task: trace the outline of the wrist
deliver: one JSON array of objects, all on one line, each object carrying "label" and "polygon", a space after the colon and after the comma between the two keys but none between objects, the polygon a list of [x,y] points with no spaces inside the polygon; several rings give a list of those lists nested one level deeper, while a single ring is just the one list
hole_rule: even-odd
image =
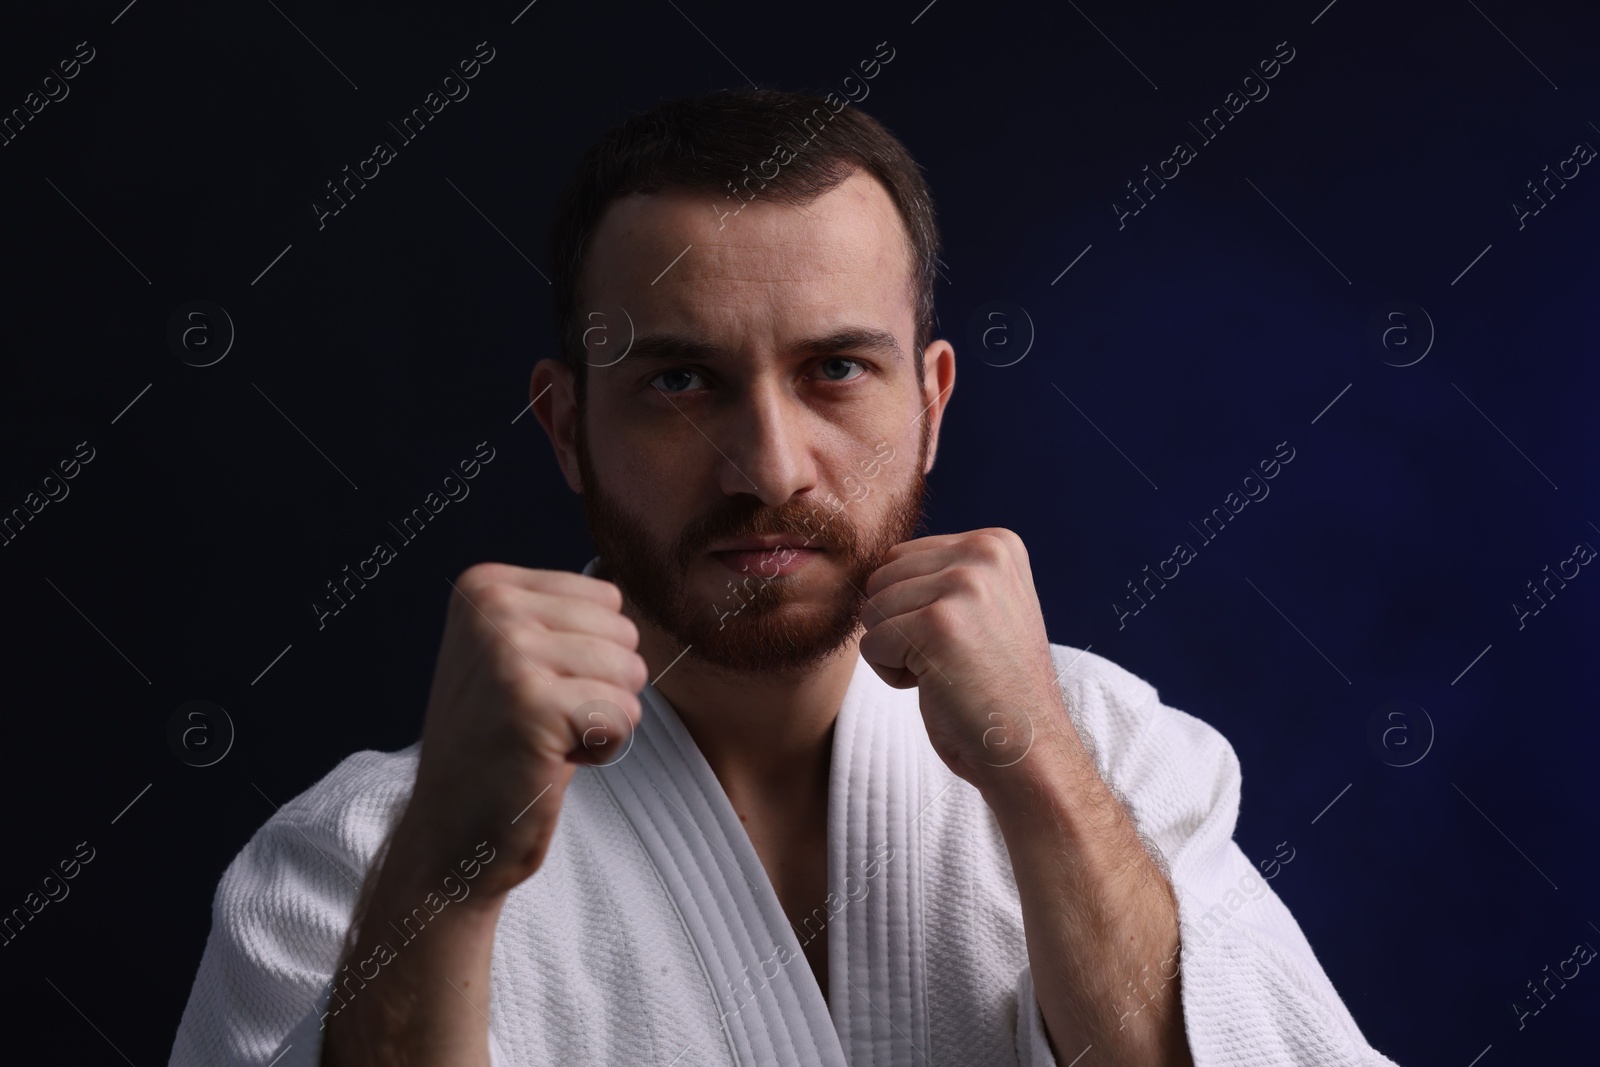
[{"label": "wrist", "polygon": [[1025,752],[1002,765],[986,764],[969,779],[1001,824],[1043,821],[1057,822],[1070,813],[1069,798],[1082,796],[1087,788],[1104,785],[1086,749],[1068,722],[1036,714],[1033,718]]},{"label": "wrist", "polygon": [[493,923],[505,901],[506,892],[498,888],[495,880],[485,875],[492,868],[498,853],[484,841],[467,847],[456,846],[454,852],[432,844],[403,821],[381,861],[367,911],[371,915],[387,914],[390,918],[413,914],[419,907],[428,915],[441,916],[447,913],[462,919],[470,916]]}]

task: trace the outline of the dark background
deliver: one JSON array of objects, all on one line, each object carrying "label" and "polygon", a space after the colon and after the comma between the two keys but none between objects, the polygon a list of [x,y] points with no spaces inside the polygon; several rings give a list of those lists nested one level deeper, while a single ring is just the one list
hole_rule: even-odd
[{"label": "dark background", "polygon": [[[771,9],[708,1],[405,6],[115,1],[6,13],[0,38],[0,108],[8,112],[84,39],[96,56],[0,155],[5,204],[0,510],[15,508],[83,440],[96,457],[0,554],[6,635],[3,912],[87,839],[96,858],[0,955],[6,1014],[48,1039],[56,1062],[163,1064],[204,944],[216,880],[258,825],[354,749],[399,749],[417,736],[451,577],[480,559],[577,570],[591,555],[582,514],[525,402],[532,363],[553,352],[545,234],[552,198],[591,138],[660,100],[745,83],[827,92],[885,41],[896,51],[861,105],[901,137],[927,170],[945,230],[939,323],[962,359],[928,503],[932,533],[1006,525],[1028,543],[1052,639],[1113,658],[1228,735],[1244,765],[1238,842],[1253,859],[1294,852],[1273,879],[1371,1042],[1403,1065],[1592,1061],[1600,982],[1588,967],[1520,1030],[1511,1004],[1585,940],[1598,946],[1594,681],[1600,577],[1588,566],[1520,629],[1511,602],[1600,531],[1595,481],[1598,173],[1591,163],[1520,229],[1511,203],[1582,140],[1600,148],[1596,10],[1576,3],[1112,5],[811,3]],[[483,39],[496,51],[470,89],[319,232],[310,201]],[[483,441],[496,453],[472,487],[320,632],[309,602]],[[179,761],[165,733],[174,709],[195,698],[223,706],[238,733],[224,760],[200,769]],[[192,299],[223,306],[237,333],[226,359],[198,369],[167,341],[168,320]],[[1211,545],[1190,530],[1282,441],[1296,457]],[[1190,129],[1284,40],[1295,57],[1211,144]],[[1184,139],[1197,157],[1120,230],[1111,203]],[[1199,555],[1120,629],[1112,604],[1181,540]],[[1386,348],[1368,341],[1369,320],[1397,300],[1412,305]]]}]

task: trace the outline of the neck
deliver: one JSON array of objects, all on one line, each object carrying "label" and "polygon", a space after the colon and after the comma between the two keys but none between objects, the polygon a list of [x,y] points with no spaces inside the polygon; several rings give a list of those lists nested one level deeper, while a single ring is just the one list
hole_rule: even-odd
[{"label": "neck", "polygon": [[646,660],[657,689],[671,704],[729,796],[737,802],[771,805],[779,798],[826,802],[834,723],[859,659],[859,630],[841,649],[810,672],[795,676],[724,671],[694,659],[692,651],[680,657],[681,647],[668,635],[629,611],[640,631],[639,654]]}]

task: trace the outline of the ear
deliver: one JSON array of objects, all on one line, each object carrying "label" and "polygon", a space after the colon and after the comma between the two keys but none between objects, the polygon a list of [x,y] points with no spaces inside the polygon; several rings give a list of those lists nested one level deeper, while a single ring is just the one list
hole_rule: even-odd
[{"label": "ear", "polygon": [[537,363],[532,373],[530,385],[530,400],[533,411],[550,440],[558,462],[570,488],[577,493],[583,493],[576,437],[579,414],[576,402],[572,370],[563,360],[546,358]]},{"label": "ear", "polygon": [[947,340],[939,339],[931,342],[923,352],[924,378],[921,389],[922,403],[927,409],[930,422],[929,443],[924,474],[932,471],[934,465],[943,413],[952,393],[955,379],[955,351]]}]

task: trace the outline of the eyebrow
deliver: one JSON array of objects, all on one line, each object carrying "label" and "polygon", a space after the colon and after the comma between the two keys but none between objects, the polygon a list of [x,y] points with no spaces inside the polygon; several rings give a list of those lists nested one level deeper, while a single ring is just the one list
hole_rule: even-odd
[{"label": "eyebrow", "polygon": [[[670,333],[650,333],[636,337],[622,363],[703,362],[730,358],[734,353],[732,349],[701,340]],[[822,336],[804,339],[789,346],[790,352],[808,357],[842,351],[877,354],[899,361],[903,359],[901,347],[893,335],[884,330],[851,325]]]}]

